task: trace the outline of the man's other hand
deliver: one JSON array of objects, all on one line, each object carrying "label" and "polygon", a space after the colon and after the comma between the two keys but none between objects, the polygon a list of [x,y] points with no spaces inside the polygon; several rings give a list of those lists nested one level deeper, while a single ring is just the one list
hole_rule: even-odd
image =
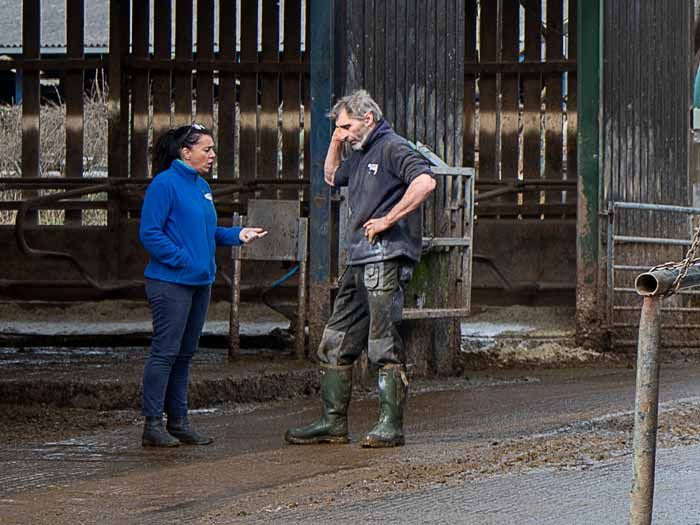
[{"label": "man's other hand", "polygon": [[376,218],[366,221],[363,225],[365,236],[370,244],[374,243],[376,236],[382,232],[389,229],[393,225],[386,216],[384,217]]}]

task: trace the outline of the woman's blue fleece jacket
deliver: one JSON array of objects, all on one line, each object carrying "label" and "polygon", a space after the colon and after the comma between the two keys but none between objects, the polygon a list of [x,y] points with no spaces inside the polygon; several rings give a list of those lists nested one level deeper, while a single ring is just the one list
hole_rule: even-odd
[{"label": "woman's blue fleece jacket", "polygon": [[209,185],[194,169],[179,160],[174,160],[169,169],[158,174],[148,186],[141,213],[140,240],[151,257],[145,271],[146,278],[186,285],[205,285],[213,283],[216,274],[215,253],[217,245],[229,246],[240,245],[239,235],[242,228],[237,227],[227,228],[217,226],[217,217]]}]

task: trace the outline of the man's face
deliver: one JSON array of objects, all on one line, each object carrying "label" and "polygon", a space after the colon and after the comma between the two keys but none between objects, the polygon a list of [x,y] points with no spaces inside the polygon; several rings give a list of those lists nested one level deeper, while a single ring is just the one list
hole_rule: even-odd
[{"label": "man's face", "polygon": [[361,149],[374,126],[374,116],[371,111],[362,116],[349,116],[346,110],[342,110],[338,115],[335,122],[336,128],[340,130],[342,140],[350,145],[356,151]]}]

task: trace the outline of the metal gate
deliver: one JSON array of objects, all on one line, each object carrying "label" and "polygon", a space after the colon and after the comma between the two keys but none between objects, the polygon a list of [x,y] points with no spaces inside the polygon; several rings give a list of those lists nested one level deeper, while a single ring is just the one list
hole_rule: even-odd
[{"label": "metal gate", "polygon": [[[700,208],[628,202],[610,202],[608,209],[607,246],[607,330],[612,348],[631,350],[636,345],[642,301],[634,287],[634,281],[637,275],[657,265],[670,261],[682,261],[691,242],[695,215],[700,215]],[[662,313],[662,326],[666,328],[661,345],[667,348],[700,348],[700,290],[681,290],[663,302]],[[671,237],[667,234],[669,230],[677,233]]]}]

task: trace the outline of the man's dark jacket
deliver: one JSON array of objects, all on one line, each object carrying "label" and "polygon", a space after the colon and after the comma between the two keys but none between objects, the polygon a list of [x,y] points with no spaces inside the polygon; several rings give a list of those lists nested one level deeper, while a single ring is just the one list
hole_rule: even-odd
[{"label": "man's dark jacket", "polygon": [[350,156],[342,162],[335,174],[334,182],[335,186],[349,186],[349,205],[350,213],[346,234],[347,264],[354,265],[380,261],[403,256],[417,262],[420,258],[422,246],[422,213],[420,207],[401,219],[389,229],[379,234],[374,243],[370,244],[364,234],[363,224],[369,219],[384,217],[400,201],[409,185],[421,174],[432,174],[429,162],[412,148],[408,141],[396,134],[386,120],[380,120],[372,131],[361,150],[352,152]]}]

